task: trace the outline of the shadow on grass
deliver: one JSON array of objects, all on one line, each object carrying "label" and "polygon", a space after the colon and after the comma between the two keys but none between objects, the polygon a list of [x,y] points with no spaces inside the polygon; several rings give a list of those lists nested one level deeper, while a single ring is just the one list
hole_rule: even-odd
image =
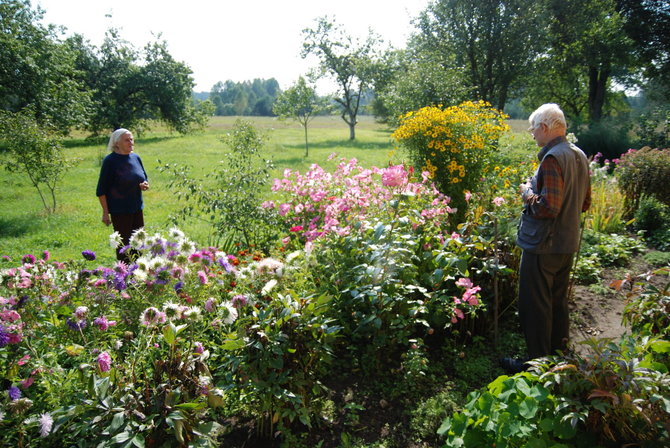
[{"label": "shadow on grass", "polygon": [[[354,141],[348,140],[330,140],[318,142],[309,143],[310,152],[313,149],[336,149],[349,148],[363,150],[368,150],[391,149],[393,145],[389,142],[363,142],[355,140]],[[304,151],[305,146],[303,142],[302,144],[284,144],[283,147],[289,149],[301,149]]]},{"label": "shadow on grass", "polygon": [[36,229],[38,225],[38,221],[40,218],[36,215],[30,215],[26,216],[11,217],[10,218],[4,217],[0,217],[0,238],[18,237],[30,233]]}]

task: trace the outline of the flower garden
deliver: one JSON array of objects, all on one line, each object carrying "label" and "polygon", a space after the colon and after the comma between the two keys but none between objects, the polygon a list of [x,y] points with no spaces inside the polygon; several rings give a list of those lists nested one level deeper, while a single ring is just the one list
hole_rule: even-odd
[{"label": "flower garden", "polygon": [[[268,187],[267,200],[256,205],[277,224],[278,236],[267,252],[237,243],[223,248],[199,246],[176,227],[161,233],[135,232],[127,249],[137,254],[132,264],[98,265],[95,253],[83,247],[80,260],[51,260],[48,250],[17,259],[4,258],[0,265],[0,440],[3,446],[107,446],[111,447],[234,446],[242,431],[248,446],[367,446],[354,435],[365,406],[351,392],[354,379],[376,383],[382,410],[414,393],[426,403],[407,426],[413,446],[581,447],[670,444],[670,328],[667,266],[615,285],[627,298],[625,316],[633,332],[621,341],[590,341],[590,354],[536,360],[528,373],[488,379],[473,390],[482,372],[496,371],[485,357],[474,356],[493,346],[500,350],[524,350],[519,337],[511,337],[518,257],[514,237],[519,200],[515,187],[535,169],[533,160],[508,161],[497,152],[499,135],[507,131],[503,116],[482,103],[468,103],[451,109],[426,108],[404,117],[393,137],[409,151],[412,164],[365,168],[355,160],[340,160],[332,173],[315,164],[303,173],[288,169]],[[646,166],[668,167],[667,150],[645,156],[643,151],[625,154],[615,168],[593,161],[594,205],[575,278],[587,283],[598,277],[597,269],[645,248],[643,244],[625,234],[623,219],[607,204],[613,191],[633,192],[638,210],[656,186],[638,185]],[[314,438],[338,428],[335,442]],[[655,228],[656,243],[663,243],[665,228]],[[110,251],[119,245],[118,234],[110,235]]]}]

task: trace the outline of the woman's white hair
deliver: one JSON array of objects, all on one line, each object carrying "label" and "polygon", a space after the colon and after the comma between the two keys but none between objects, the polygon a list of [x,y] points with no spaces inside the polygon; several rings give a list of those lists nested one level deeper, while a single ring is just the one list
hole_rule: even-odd
[{"label": "woman's white hair", "polygon": [[558,105],[554,103],[548,103],[542,105],[531,114],[528,120],[532,128],[535,128],[544,123],[549,130],[560,128],[566,129],[567,125],[564,114]]},{"label": "woman's white hair", "polygon": [[129,130],[122,128],[120,128],[114,131],[113,131],[111,135],[107,146],[107,150],[111,152],[115,149],[117,144],[123,135],[128,134],[132,134]]}]

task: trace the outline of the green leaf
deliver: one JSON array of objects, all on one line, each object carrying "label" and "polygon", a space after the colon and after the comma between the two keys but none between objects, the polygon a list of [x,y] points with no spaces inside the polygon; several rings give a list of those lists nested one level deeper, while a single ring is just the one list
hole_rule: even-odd
[{"label": "green leaf", "polygon": [[111,438],[111,441],[118,444],[123,443],[131,439],[132,435],[129,432],[125,431],[118,434],[117,434]]},{"label": "green leaf", "polygon": [[530,419],[534,418],[539,408],[537,401],[531,397],[527,397],[519,404],[519,414],[526,419]]},{"label": "green leaf", "polygon": [[227,350],[236,350],[240,349],[244,347],[245,343],[243,340],[239,339],[226,339],[221,346],[222,349]]},{"label": "green leaf", "polygon": [[145,446],[145,441],[144,437],[140,434],[136,434],[133,438],[132,441],[133,445],[138,448],[144,448]]},{"label": "green leaf", "polygon": [[108,390],[110,386],[110,381],[108,377],[102,378],[95,378],[94,383],[94,389],[96,397],[101,401],[105,399],[107,395]]},{"label": "green leaf", "polygon": [[116,414],[114,414],[114,415],[111,423],[107,430],[109,434],[113,433],[121,427],[124,422],[124,412],[120,412]]}]

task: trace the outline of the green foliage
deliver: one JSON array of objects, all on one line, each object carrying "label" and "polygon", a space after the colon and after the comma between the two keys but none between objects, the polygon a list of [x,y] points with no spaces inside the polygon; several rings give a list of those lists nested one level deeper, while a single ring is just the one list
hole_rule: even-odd
[{"label": "green foliage", "polygon": [[189,167],[176,164],[161,166],[161,171],[171,173],[172,177],[168,185],[175,193],[176,197],[186,202],[183,208],[174,216],[174,220],[183,220],[189,217],[198,217],[208,222],[212,229],[213,243],[219,244],[225,241],[226,248],[231,249],[230,242],[239,242],[244,244],[246,248],[257,248],[268,253],[278,234],[274,214],[259,206],[264,196],[261,187],[269,185],[270,172],[273,167],[272,161],[264,158],[263,149],[265,138],[250,122],[238,120],[231,132],[224,137],[223,141],[231,150],[224,154],[225,159],[220,162],[220,167],[206,174],[206,178],[213,180],[214,185],[210,186],[189,176]]},{"label": "green foliage", "polygon": [[644,244],[637,239],[623,235],[598,233],[590,230],[585,230],[583,234],[582,245],[580,251],[581,256],[595,260],[599,265],[604,267],[611,266],[623,266],[627,265],[633,255],[644,252],[646,248]]},{"label": "green foliage", "polygon": [[122,40],[117,30],[109,29],[99,53],[94,49],[88,49],[83,45],[78,48],[83,53],[81,59],[89,62],[81,68],[95,71],[87,76],[88,88],[94,92],[93,100],[95,105],[94,111],[86,128],[96,134],[123,127],[140,131],[148,125],[148,120],[160,120],[172,129],[184,133],[203,125],[207,111],[195,108],[191,103],[192,90],[194,82],[191,76],[191,70],[183,63],[175,61],[168,51],[166,42],[157,41],[147,44],[141,53],[129,44]]},{"label": "green foliage", "polygon": [[411,415],[410,428],[416,440],[432,443],[432,446],[437,446],[438,439],[437,432],[445,418],[460,410],[463,397],[458,391],[454,389],[452,384],[446,384],[442,390],[422,401],[416,409],[412,411]]},{"label": "green foliage", "polygon": [[663,252],[656,250],[651,250],[643,256],[644,260],[648,263],[655,267],[662,267],[666,265],[670,265],[670,252]]},{"label": "green foliage", "polygon": [[639,231],[643,231],[645,240],[652,246],[660,250],[666,250],[670,249],[670,231],[667,224],[670,220],[670,206],[662,203],[652,196],[643,196],[635,213],[634,227]]},{"label": "green foliage", "polygon": [[49,214],[55,212],[57,207],[56,190],[67,170],[74,164],[74,160],[65,157],[60,138],[46,128],[37,123],[31,110],[25,110],[18,113],[0,111],[0,135],[9,153],[9,157],[5,159],[4,164],[6,169],[11,172],[21,173],[27,176],[38,192],[45,210]]},{"label": "green foliage", "polygon": [[588,155],[592,155],[601,154],[602,157],[609,160],[615,159],[632,147],[631,137],[629,137],[631,124],[629,119],[613,118],[604,118],[598,122],[587,125],[589,126],[575,127],[575,133],[578,140],[578,145]]},{"label": "green foliage", "polygon": [[653,196],[665,205],[670,205],[670,185],[667,181],[670,176],[670,149],[659,149],[643,148],[639,150],[630,150],[622,156],[615,171],[621,190],[625,197],[625,207],[627,216],[633,216],[637,209],[643,196]]},{"label": "green foliage", "polygon": [[300,123],[304,130],[305,138],[305,158],[309,155],[307,130],[309,122],[317,115],[327,111],[329,107],[327,98],[319,98],[314,87],[307,84],[303,77],[299,77],[297,82],[279,95],[273,106],[273,112],[281,119],[292,118]]},{"label": "green foliage", "polygon": [[392,126],[398,126],[401,117],[407,113],[425,106],[433,106],[459,104],[468,99],[469,91],[463,84],[463,74],[461,69],[454,66],[451,53],[427,49],[417,45],[418,48],[391,51],[386,54],[380,64],[380,68],[375,74],[374,85],[375,93],[373,103],[373,110],[376,117]]},{"label": "green foliage", "polygon": [[53,26],[46,27],[41,24],[42,12],[38,9],[33,11],[28,0],[8,0],[0,3],[0,64],[0,110],[16,112],[29,108],[38,124],[56,129],[60,134],[67,134],[71,128],[84,126],[91,107],[91,92],[86,89],[75,62],[77,55],[70,46],[59,41],[57,37],[57,29]]},{"label": "green foliage", "polygon": [[662,441],[668,442],[669,434],[663,423],[670,417],[670,401],[666,399],[670,384],[666,367],[655,362],[656,358],[669,348],[666,341],[636,340],[631,338],[623,341],[620,346],[602,341],[591,341],[592,356],[570,355],[564,358],[535,361],[533,370],[512,377],[501,376],[482,390],[471,393],[463,410],[446,419],[438,432],[448,438],[444,447],[481,446],[511,447],[518,446],[588,447],[599,446],[615,446],[627,442],[639,443],[648,448]]},{"label": "green foliage", "polygon": [[502,110],[513,91],[521,85],[526,74],[530,73],[534,60],[544,51],[542,38],[545,28],[541,4],[516,0],[480,2],[476,0],[440,0],[430,4],[417,21],[419,46],[429,49],[431,55],[439,53],[455,54],[455,59],[450,63],[451,67],[464,67],[465,83],[476,99],[491,103]]},{"label": "green foliage", "polygon": [[273,116],[273,105],[280,93],[280,89],[279,84],[276,79],[272,78],[267,80],[263,79],[254,79],[253,81],[235,82],[229,80],[224,83],[218,81],[212,88],[209,97],[215,108],[214,114],[221,116],[231,116],[235,115],[242,116]]},{"label": "green foliage", "polygon": [[[665,282],[665,278],[670,276],[670,268],[666,266],[655,271],[651,275],[647,273],[629,281],[629,290],[625,293],[627,301],[623,316],[623,321],[631,326],[631,330],[642,335],[670,339],[670,282],[657,286],[649,281],[652,276],[660,276],[660,281]],[[621,290],[624,286],[624,282],[618,282],[614,285]]]},{"label": "green foliage", "polygon": [[639,141],[639,147],[666,148],[670,147],[670,108],[659,106],[641,115],[638,123],[639,129],[635,130]]}]

